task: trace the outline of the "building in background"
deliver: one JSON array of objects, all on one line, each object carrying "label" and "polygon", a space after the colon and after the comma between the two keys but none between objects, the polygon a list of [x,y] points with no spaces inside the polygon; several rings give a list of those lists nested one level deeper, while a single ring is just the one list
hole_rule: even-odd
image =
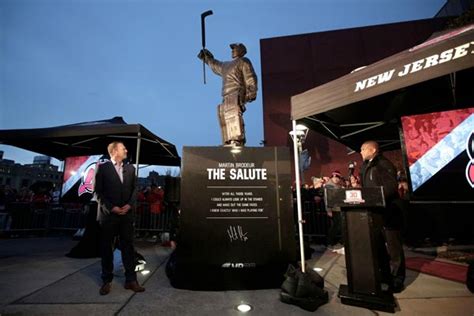
[{"label": "building in background", "polygon": [[448,0],[438,12],[435,16],[436,17],[448,17],[459,16],[469,11],[473,12],[472,11],[474,7],[474,0]]},{"label": "building in background", "polygon": [[[264,135],[264,144],[268,146],[292,146],[292,141],[288,133],[291,129],[290,111],[291,107],[291,97],[341,77],[360,67],[368,65],[414,46],[426,40],[434,33],[446,29],[453,16],[473,14],[474,0],[453,0],[447,2],[432,19],[405,22],[288,36],[260,40],[262,80]],[[312,162],[308,171],[304,173],[304,182],[309,183],[311,176],[327,176],[334,170],[340,170],[344,175],[349,173],[349,162],[361,163],[360,156],[357,152],[358,148],[349,148],[314,131],[309,131],[303,148],[308,150]],[[400,151],[394,151],[384,153],[402,170],[402,159]],[[374,130],[374,139],[376,139],[376,130]]]},{"label": "building in background", "polygon": [[28,188],[35,183],[39,181],[52,183],[53,190],[59,190],[62,183],[62,173],[56,165],[51,164],[51,158],[47,156],[35,156],[32,164],[21,165],[12,160],[7,159],[3,159],[3,151],[0,151],[0,185],[12,187],[12,189],[19,190],[24,187]]},{"label": "building in background", "polygon": [[139,189],[143,189],[149,187],[153,185],[161,187],[165,187],[165,181],[166,175],[160,175],[158,172],[154,171],[150,171],[147,177],[139,177],[138,180],[138,187]]}]

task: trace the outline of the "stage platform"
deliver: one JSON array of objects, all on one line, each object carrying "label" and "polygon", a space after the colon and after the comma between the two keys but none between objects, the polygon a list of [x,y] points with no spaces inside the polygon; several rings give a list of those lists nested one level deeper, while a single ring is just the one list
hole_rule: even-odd
[{"label": "stage platform", "polygon": [[[78,242],[67,238],[32,238],[28,239],[0,239],[0,315],[7,315],[160,315],[241,315],[234,307],[242,301],[254,306],[249,315],[314,315],[295,306],[278,302],[279,290],[227,291],[216,292],[181,290],[173,288],[165,274],[165,263],[171,251],[154,243],[136,241],[137,248],[148,260],[147,269],[151,270],[147,276],[139,275],[139,281],[145,285],[147,291],[136,295],[122,288],[124,278],[120,268],[116,269],[117,276],[114,280],[111,294],[104,296],[99,296],[100,274],[100,259],[74,259],[63,256]],[[472,316],[474,312],[474,294],[470,293],[463,284],[408,270],[408,274],[405,291],[395,295],[398,306],[395,315],[461,315]],[[330,297],[329,303],[320,307],[316,313],[320,315],[393,315],[341,304],[337,295],[339,284],[346,282],[344,256],[327,250],[322,246],[312,245],[316,250],[308,264],[321,268]],[[407,251],[407,257],[421,255]]]}]

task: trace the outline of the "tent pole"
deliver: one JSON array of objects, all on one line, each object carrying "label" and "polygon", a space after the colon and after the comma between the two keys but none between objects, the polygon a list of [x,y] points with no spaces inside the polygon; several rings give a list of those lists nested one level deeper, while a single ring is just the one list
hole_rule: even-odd
[{"label": "tent pole", "polygon": [[305,270],[304,244],[303,239],[303,222],[302,217],[301,194],[300,174],[299,161],[299,148],[298,139],[296,133],[296,121],[292,119],[293,139],[294,162],[295,168],[296,192],[297,205],[298,221],[299,241],[300,245],[301,265],[301,270],[304,274]]},{"label": "tent pole", "polygon": [[140,156],[141,138],[141,132],[138,132],[137,137],[138,135],[137,139],[136,156],[136,167],[135,165],[136,173],[136,177],[138,180],[139,172],[139,160]]},{"label": "tent pole", "polygon": [[380,123],[375,123],[374,125],[358,130],[347,134],[341,135],[340,138],[341,139],[354,135],[358,134],[371,129],[376,128],[385,124],[385,122],[378,122]]},{"label": "tent pole", "polygon": [[455,107],[457,102],[456,97],[456,72],[452,72],[454,73],[450,73],[450,78],[451,88],[453,100],[453,107]]},{"label": "tent pole", "polygon": [[[64,158],[61,162],[62,179],[63,179],[60,189],[60,191],[58,199],[58,203],[60,203],[62,197],[64,181],[65,167],[65,160]],[[94,178],[95,179],[95,175]],[[95,182],[95,180],[93,181]]]}]

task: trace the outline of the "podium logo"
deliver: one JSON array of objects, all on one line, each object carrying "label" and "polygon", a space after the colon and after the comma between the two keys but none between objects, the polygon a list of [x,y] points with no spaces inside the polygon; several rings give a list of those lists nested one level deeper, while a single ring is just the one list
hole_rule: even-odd
[{"label": "podium logo", "polygon": [[225,262],[227,263],[223,263],[221,267],[224,268],[252,268],[256,267],[256,264],[254,263],[235,263]]}]

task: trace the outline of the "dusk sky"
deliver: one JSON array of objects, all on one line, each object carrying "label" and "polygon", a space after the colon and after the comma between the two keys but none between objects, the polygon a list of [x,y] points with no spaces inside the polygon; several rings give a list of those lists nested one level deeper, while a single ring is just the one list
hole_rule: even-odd
[{"label": "dusk sky", "polygon": [[[158,0],[0,0],[0,129],[39,128],[106,119],[121,115],[127,123],[140,123],[159,136],[176,145],[180,155],[184,146],[218,146],[221,142],[216,110],[220,100],[221,78],[215,75],[206,67],[207,85],[203,84],[202,62],[195,57],[201,48],[200,13],[212,9],[214,14],[206,19],[207,47],[218,60],[231,60],[229,43],[240,42],[245,44],[259,80],[259,92],[256,101],[247,105],[245,117],[248,146],[259,146],[263,138],[262,91],[259,39],[430,18],[434,16],[446,1],[442,0],[224,0],[216,1]],[[6,159],[12,159],[20,163],[30,163],[36,154],[9,146],[0,145]]]}]

